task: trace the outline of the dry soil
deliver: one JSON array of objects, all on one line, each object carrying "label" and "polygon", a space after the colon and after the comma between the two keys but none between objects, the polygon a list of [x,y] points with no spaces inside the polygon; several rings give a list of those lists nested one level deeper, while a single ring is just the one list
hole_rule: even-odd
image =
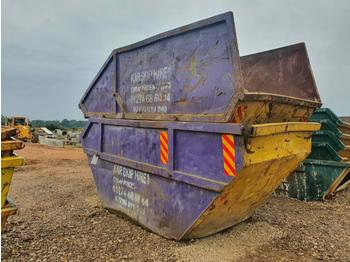
[{"label": "dry soil", "polygon": [[17,152],[26,158],[26,165],[16,169],[10,191],[10,195],[19,208],[18,214],[10,218],[2,235],[2,261],[9,261],[320,261],[350,261],[350,190],[340,193],[332,199],[324,202],[302,202],[274,195],[255,214],[251,219],[225,231],[203,239],[181,242],[177,242],[165,239],[138,226],[128,220],[111,213],[101,208],[87,161],[81,149],[73,148],[51,148],[36,144],[27,144],[25,149]]}]

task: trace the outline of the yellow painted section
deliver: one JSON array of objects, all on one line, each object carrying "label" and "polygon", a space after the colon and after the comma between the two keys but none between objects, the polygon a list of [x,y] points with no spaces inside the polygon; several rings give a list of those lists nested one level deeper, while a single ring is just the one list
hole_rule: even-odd
[{"label": "yellow painted section", "polygon": [[2,168],[1,171],[1,186],[2,184],[1,191],[1,208],[3,208],[6,201],[6,200],[11,182],[13,176],[14,168],[12,167],[9,168]]},{"label": "yellow painted section", "polygon": [[1,160],[1,166],[2,170],[3,168],[14,167],[23,165],[24,161],[24,159],[22,157],[18,156],[11,156],[7,157],[2,157]]},{"label": "yellow painted section", "polygon": [[22,141],[16,140],[9,140],[5,141],[2,141],[1,144],[1,151],[9,151],[18,150],[24,148],[24,143]]},{"label": "yellow painted section", "polygon": [[290,122],[286,123],[272,123],[260,125],[253,126],[251,135],[254,136],[263,136],[276,134],[281,133],[291,132],[310,131],[314,131],[319,130],[321,126],[320,123],[304,122]]},{"label": "yellow painted section", "polygon": [[9,216],[14,215],[15,215],[17,211],[17,207],[16,206],[13,202],[9,201],[8,202],[4,208],[1,208],[1,232],[3,232],[5,225]]},{"label": "yellow painted section", "polygon": [[1,190],[2,188],[1,195],[1,207],[3,207],[5,203],[9,190],[15,167],[23,165],[24,161],[25,160],[21,157],[17,156],[11,156],[7,157],[2,157],[1,160]]},{"label": "yellow painted section", "polygon": [[[204,237],[222,230],[245,220],[251,216],[259,206],[261,206],[282,181],[304,160],[311,150],[311,139],[312,131],[319,130],[319,125],[303,123],[304,126],[300,126],[299,132],[294,123],[288,128],[289,123],[284,123],[275,126],[285,125],[283,127],[290,131],[280,132],[278,127],[275,134],[271,132],[271,125],[268,124],[251,126],[253,135],[249,137],[246,146],[247,146],[244,157],[244,166],[238,173],[236,177],[219,195],[210,205],[193,225],[185,235],[184,238],[197,238]],[[261,134],[270,134],[268,135],[259,135]]]},{"label": "yellow painted section", "polygon": [[[247,125],[259,124],[264,123],[289,122],[294,122],[292,121],[301,122],[306,122],[313,113],[316,107],[311,107],[307,105],[299,104],[297,105],[289,103],[281,103],[274,101],[273,103],[270,101],[240,101],[236,107],[235,114],[234,112],[233,122],[240,123]],[[241,114],[237,113],[240,109]],[[239,115],[243,116],[241,120]]]},{"label": "yellow painted section", "polygon": [[19,138],[17,139],[26,140],[24,141],[30,140],[32,135],[31,136],[30,128],[29,126],[19,125],[17,125],[13,126],[17,128],[19,132],[17,136]]},{"label": "yellow painted section", "polygon": [[304,131],[302,132],[295,132],[283,134],[282,133],[271,136],[256,137],[248,142],[246,146],[247,150],[244,159],[244,166],[261,163],[261,162],[274,160],[286,157],[298,153],[303,153],[307,155],[311,152],[311,146],[303,141],[311,141],[311,132]]}]

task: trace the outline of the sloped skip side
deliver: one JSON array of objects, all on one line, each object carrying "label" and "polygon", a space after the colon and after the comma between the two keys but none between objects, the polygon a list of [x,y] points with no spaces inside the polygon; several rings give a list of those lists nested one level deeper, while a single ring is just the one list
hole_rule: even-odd
[{"label": "sloped skip side", "polygon": [[[109,163],[99,159],[99,164],[105,167],[96,166],[92,166],[92,170],[98,193],[103,207],[122,214],[152,231],[167,238],[180,239],[182,235],[186,230],[211,202],[218,193],[213,191],[194,186],[184,183],[179,183],[175,180],[162,177],[117,164],[107,169],[106,166]],[[134,188],[128,188],[129,185]]]},{"label": "sloped skip side", "polygon": [[[91,118],[89,125],[82,135],[82,140],[85,151],[88,155],[99,196],[104,207],[119,212],[151,230],[167,238],[180,239],[183,234],[219,193],[234,177],[235,173],[241,169],[243,164],[243,139],[240,135],[241,129],[240,125],[226,124],[210,124],[168,123],[152,121],[146,121],[112,120]],[[229,151],[229,156],[224,155],[222,144],[224,134],[229,134],[230,138],[234,139],[235,147]]]},{"label": "sloped skip side", "polygon": [[135,119],[186,120],[184,121],[197,120],[221,122],[227,121],[235,104],[242,92],[241,88],[239,55],[232,12],[229,12],[172,30],[155,36],[132,45],[114,50],[109,58],[81,100],[80,106],[86,117],[95,115]]},{"label": "sloped skip side", "polygon": [[[327,130],[333,133],[336,137],[341,138],[342,134],[341,130],[337,127],[332,120],[328,119],[322,119],[318,121],[317,122],[321,123],[321,130]],[[312,121],[314,121],[313,119]]]},{"label": "sloped skip side", "polygon": [[345,146],[343,142],[332,132],[328,130],[319,130],[321,131],[316,131],[313,135],[313,144],[314,142],[319,143],[325,143],[329,144],[337,153],[340,150],[344,149]]},{"label": "sloped skip side", "polygon": [[329,108],[318,108],[312,116],[310,120],[319,122],[322,120],[327,119],[333,122],[334,125],[339,126],[342,124],[342,120]]},{"label": "sloped skip side", "polygon": [[[319,129],[319,125],[312,125],[296,123],[284,123],[275,125],[271,124],[253,126],[252,135],[249,139],[246,146],[247,150],[244,157],[244,167],[240,171],[237,176],[216,198],[201,216],[195,222],[183,238],[196,238],[206,236],[222,230],[245,220],[251,216],[259,206],[261,206],[282,181],[304,160],[311,150],[311,137],[312,131]],[[282,132],[281,129],[288,130],[288,125],[292,126],[289,131]]]},{"label": "sloped skip side", "polygon": [[79,106],[82,111],[85,115],[93,112],[99,115],[110,115],[119,111],[119,109],[116,104],[116,101],[113,95],[115,91],[114,89],[116,74],[116,62],[111,55],[103,66],[101,70],[92,83],[88,90],[85,94]]},{"label": "sloped skip side", "polygon": [[[289,128],[282,124],[274,130],[280,130],[275,134],[270,124],[265,132],[253,132],[252,142],[249,143],[247,152],[243,144],[243,138],[237,125],[229,124],[215,124],[161,123],[154,121],[136,122],[138,121],[94,119],[90,124],[82,139],[85,151],[88,155],[98,192],[103,206],[107,208],[121,213],[153,231],[168,238],[181,239],[191,237],[199,237],[211,234],[247,218],[268,195],[278,181],[288,175],[282,172],[283,177],[275,176],[277,168],[287,167],[287,173],[307,155],[310,149],[308,143],[315,126],[308,124],[309,129],[296,131],[298,123],[294,123],[290,130],[291,135],[282,135]],[[229,205],[235,202],[234,198],[243,193],[242,202],[232,212],[236,214],[234,218],[229,214],[215,213],[218,221],[210,225],[195,227],[196,221],[202,221],[203,212],[213,206],[213,202],[230,193],[234,195],[233,199],[227,198]],[[266,185],[265,176],[259,174],[266,169],[272,185]],[[247,171],[243,182],[233,183],[236,179],[240,179],[243,170]],[[245,178],[252,182],[255,186],[250,186]],[[165,141],[163,135],[166,130],[167,136]],[[275,147],[282,149],[276,151]]]},{"label": "sloped skip side", "polygon": [[307,158],[310,159],[327,160],[338,161],[342,161],[342,157],[334,150],[334,148],[327,143],[321,143],[312,141],[312,150],[310,154],[309,154]]},{"label": "sloped skip side", "polygon": [[241,69],[244,81],[244,87],[248,92],[246,93],[262,93],[299,99],[320,104],[321,101],[318,92],[311,68],[306,48],[304,43],[301,43],[293,45],[241,57]]},{"label": "sloped skip side", "polygon": [[308,159],[304,161],[303,166],[304,166],[304,170],[295,171],[288,177],[284,184],[284,190],[287,195],[293,198],[300,200],[309,201],[322,200],[333,193],[342,182],[350,170],[350,163],[345,163],[333,161],[328,161]]},{"label": "sloped skip side", "polygon": [[306,122],[318,106],[321,107],[321,102],[313,76],[305,45],[304,43],[293,45],[250,55],[241,57],[241,68],[244,90],[244,95],[237,105],[232,116],[232,122],[247,125],[265,123],[287,122],[300,121]]},{"label": "sloped skip side", "polygon": [[337,133],[340,138],[342,134],[346,135],[350,135],[350,126],[349,117],[339,117],[329,108],[318,108],[312,116],[310,120],[320,122],[325,121],[329,121],[335,126],[339,129]]}]

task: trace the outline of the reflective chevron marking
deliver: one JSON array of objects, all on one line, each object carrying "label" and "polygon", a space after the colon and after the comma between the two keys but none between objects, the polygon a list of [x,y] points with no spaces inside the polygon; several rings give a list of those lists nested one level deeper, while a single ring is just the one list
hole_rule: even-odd
[{"label": "reflective chevron marking", "polygon": [[235,150],[234,139],[233,135],[228,135],[224,134],[223,136],[222,134],[222,143],[223,157],[224,171],[225,175],[230,176],[236,176],[235,156]]},{"label": "reflective chevron marking", "polygon": [[167,164],[168,162],[168,135],[167,131],[161,131],[160,134],[160,159],[163,164]]}]

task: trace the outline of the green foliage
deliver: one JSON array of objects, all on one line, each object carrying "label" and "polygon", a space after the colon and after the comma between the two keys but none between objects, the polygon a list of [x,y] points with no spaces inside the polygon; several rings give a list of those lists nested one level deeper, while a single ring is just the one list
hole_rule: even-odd
[{"label": "green foliage", "polygon": [[66,129],[79,128],[83,128],[85,125],[87,121],[81,120],[71,120],[65,119],[61,121],[55,120],[47,120],[49,121],[41,120],[33,120],[31,121],[31,125],[33,128],[40,127],[45,127],[52,131],[56,129]]},{"label": "green foliage", "polygon": [[1,116],[1,125],[5,125],[6,123],[6,116],[2,115]]},{"label": "green foliage", "polygon": [[[77,129],[82,128],[86,125],[87,121],[83,120],[73,120],[63,119],[62,121],[54,120],[34,120],[30,121],[30,124],[32,128],[36,128],[45,127],[52,131],[56,129],[71,129],[75,128]],[[5,125],[6,121],[6,116],[2,115],[1,116],[1,125]]]}]

